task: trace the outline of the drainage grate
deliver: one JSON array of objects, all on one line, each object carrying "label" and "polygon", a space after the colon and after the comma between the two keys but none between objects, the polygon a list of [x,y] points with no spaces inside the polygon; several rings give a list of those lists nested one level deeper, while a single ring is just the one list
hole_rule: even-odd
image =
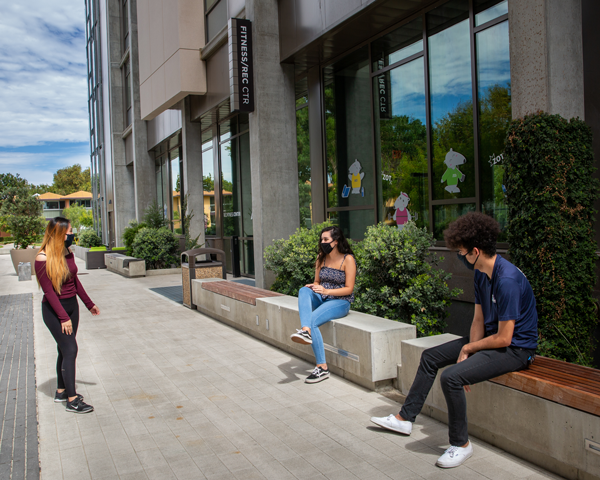
[{"label": "drainage grate", "polygon": [[182,286],[171,286],[169,287],[164,287],[150,288],[150,290],[175,302],[183,305],[183,291]]}]

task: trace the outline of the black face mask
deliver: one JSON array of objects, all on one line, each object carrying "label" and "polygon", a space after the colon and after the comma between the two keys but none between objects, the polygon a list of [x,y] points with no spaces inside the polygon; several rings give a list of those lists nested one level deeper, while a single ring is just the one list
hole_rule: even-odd
[{"label": "black face mask", "polygon": [[320,246],[323,252],[327,255],[331,253],[334,247],[331,246],[331,243],[320,242]]},{"label": "black face mask", "polygon": [[65,241],[65,247],[68,249],[72,244],[74,240],[74,234],[67,234],[67,238]]},{"label": "black face mask", "polygon": [[460,261],[464,264],[466,268],[472,271],[474,270],[474,267],[479,257],[479,254],[477,257],[474,263],[472,264],[466,259],[466,255],[462,255],[459,253],[457,253],[457,256]]}]

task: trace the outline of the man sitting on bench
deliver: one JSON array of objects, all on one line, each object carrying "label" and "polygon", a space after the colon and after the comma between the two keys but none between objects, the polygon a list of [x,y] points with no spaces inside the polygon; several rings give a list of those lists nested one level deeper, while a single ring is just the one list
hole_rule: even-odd
[{"label": "man sitting on bench", "polygon": [[435,465],[444,468],[458,467],[473,454],[473,448],[468,438],[466,397],[464,391],[470,392],[469,386],[504,374],[526,368],[533,359],[537,345],[537,315],[535,298],[528,280],[519,269],[496,253],[496,243],[500,230],[498,222],[485,214],[472,212],[454,221],[444,233],[446,244],[450,249],[458,251],[458,257],[470,271],[474,269],[475,309],[469,337],[465,337],[425,350],[422,355],[417,373],[405,402],[399,414],[386,417],[372,417],[371,421],[381,427],[407,435],[411,433],[413,421],[420,412],[440,368],[453,365],[442,373],[440,382],[448,406],[449,447]]}]

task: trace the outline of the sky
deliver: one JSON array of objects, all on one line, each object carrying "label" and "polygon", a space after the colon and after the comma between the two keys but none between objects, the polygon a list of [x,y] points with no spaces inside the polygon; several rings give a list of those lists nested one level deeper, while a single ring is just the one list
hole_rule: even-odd
[{"label": "sky", "polygon": [[84,168],[90,165],[86,74],[85,21],[85,0],[28,0],[19,2],[0,1],[0,173],[19,174],[33,184],[52,184],[54,174],[58,169],[78,163]]}]

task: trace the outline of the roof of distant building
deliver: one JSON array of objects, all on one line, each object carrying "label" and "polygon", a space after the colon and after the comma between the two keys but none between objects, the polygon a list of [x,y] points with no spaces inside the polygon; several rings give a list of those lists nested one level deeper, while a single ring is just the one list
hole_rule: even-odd
[{"label": "roof of distant building", "polygon": [[84,191],[80,191],[67,195],[61,195],[50,192],[48,192],[41,194],[36,197],[38,201],[51,201],[62,200],[85,199],[92,199],[92,193]]},{"label": "roof of distant building", "polygon": [[47,192],[36,196],[37,200],[41,200],[45,201],[50,200],[59,200],[63,197],[62,196],[51,192]]}]

